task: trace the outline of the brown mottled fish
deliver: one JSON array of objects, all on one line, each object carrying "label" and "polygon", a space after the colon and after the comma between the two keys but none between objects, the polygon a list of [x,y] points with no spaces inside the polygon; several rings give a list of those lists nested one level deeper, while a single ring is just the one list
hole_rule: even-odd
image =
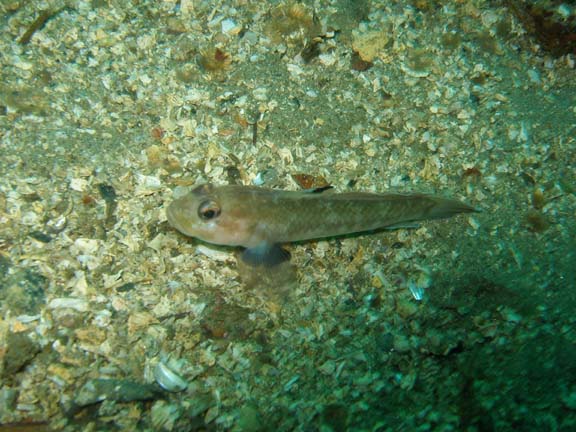
[{"label": "brown mottled fish", "polygon": [[415,221],[445,218],[461,213],[475,212],[475,208],[457,200],[416,193],[385,193],[381,194],[360,192],[338,193],[323,191],[285,191],[239,185],[221,186],[206,184],[195,187],[190,193],[170,203],[167,210],[167,217],[170,224],[183,234],[211,243],[220,245],[239,246],[246,248],[242,256],[247,263],[255,265],[262,264],[274,265],[287,258],[287,253],[280,248],[281,244],[364,232],[407,225]]}]

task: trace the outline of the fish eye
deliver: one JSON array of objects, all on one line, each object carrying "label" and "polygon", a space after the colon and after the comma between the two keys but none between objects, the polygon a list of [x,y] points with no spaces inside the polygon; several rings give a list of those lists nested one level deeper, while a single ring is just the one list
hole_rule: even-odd
[{"label": "fish eye", "polygon": [[198,215],[202,220],[207,221],[217,218],[221,214],[221,210],[217,203],[209,200],[210,201],[205,201],[201,203],[198,209]]}]

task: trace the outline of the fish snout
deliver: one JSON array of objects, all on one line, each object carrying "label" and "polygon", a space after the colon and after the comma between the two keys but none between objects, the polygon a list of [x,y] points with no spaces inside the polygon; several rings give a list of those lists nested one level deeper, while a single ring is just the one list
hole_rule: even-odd
[{"label": "fish snout", "polygon": [[193,234],[191,229],[190,216],[190,212],[186,211],[186,206],[183,206],[181,200],[175,200],[167,207],[166,212],[167,219],[169,224],[174,228],[183,234],[191,236]]}]

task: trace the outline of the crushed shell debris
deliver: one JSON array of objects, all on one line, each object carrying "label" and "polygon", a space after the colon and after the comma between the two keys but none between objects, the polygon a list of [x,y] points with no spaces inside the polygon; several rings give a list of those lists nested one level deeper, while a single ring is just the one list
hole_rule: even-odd
[{"label": "crushed shell debris", "polygon": [[[574,12],[567,2],[510,0],[505,2],[345,1],[319,0],[313,3],[224,1],[111,2],[96,0],[39,2],[2,1],[0,119],[0,425],[57,430],[335,430],[576,429],[576,388],[568,381],[575,359],[573,258],[576,179],[574,169]],[[247,271],[230,251],[185,238],[167,226],[165,206],[197,183],[258,185],[292,190],[330,186],[339,191],[414,191],[447,193],[484,208],[486,212],[460,220],[332,241],[318,241],[290,246],[292,260],[279,277]]]}]

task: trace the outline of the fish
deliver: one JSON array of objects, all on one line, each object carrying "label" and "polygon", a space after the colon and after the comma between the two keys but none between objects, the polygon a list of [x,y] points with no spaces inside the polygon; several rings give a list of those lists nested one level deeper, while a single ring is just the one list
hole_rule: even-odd
[{"label": "fish", "polygon": [[476,212],[476,208],[458,200],[419,193],[380,193],[358,192],[335,193],[327,188],[304,191],[290,191],[251,186],[202,184],[195,187],[188,193],[170,203],[166,211],[168,223],[180,233],[213,244],[245,248],[241,258],[248,264],[273,266],[289,259],[289,255],[281,246],[287,243],[302,242],[315,239],[329,238],[408,226],[417,221],[447,218],[458,214]]}]

